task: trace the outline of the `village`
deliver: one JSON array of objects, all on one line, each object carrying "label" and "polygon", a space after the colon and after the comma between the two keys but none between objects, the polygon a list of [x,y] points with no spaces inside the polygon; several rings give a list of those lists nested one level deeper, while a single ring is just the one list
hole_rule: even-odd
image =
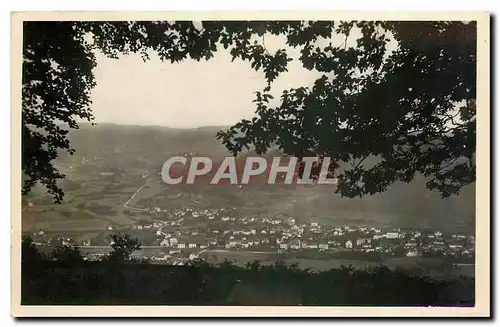
[{"label": "village", "polygon": [[[198,210],[189,208],[182,210],[168,211],[157,208],[147,208],[152,219],[131,226],[125,230],[109,226],[105,232],[109,235],[116,231],[125,232],[140,238],[143,250],[132,254],[135,258],[156,261],[180,262],[196,258],[202,253],[212,251],[232,251],[270,253],[308,254],[321,253],[344,253],[346,258],[353,255],[377,253],[389,256],[424,257],[447,257],[470,262],[474,260],[474,236],[458,233],[445,233],[438,231],[404,228],[385,228],[354,226],[326,226],[314,221],[299,224],[296,218],[288,216],[262,217],[237,216],[235,208],[209,209]],[[101,241],[84,240],[78,244],[85,251],[89,260],[97,260],[103,256],[102,248],[109,248],[111,244],[105,244]],[[45,231],[38,231],[34,233],[42,243],[53,243],[55,239],[43,237]],[[56,237],[65,244],[70,244],[72,240],[63,236]]]}]

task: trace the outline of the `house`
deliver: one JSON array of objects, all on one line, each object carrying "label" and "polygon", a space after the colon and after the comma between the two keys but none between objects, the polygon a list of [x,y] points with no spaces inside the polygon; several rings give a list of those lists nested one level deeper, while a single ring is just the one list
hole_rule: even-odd
[{"label": "house", "polygon": [[288,244],[286,243],[280,243],[279,246],[280,249],[287,250],[288,248]]},{"label": "house", "polygon": [[178,249],[185,249],[186,248],[186,244],[184,243],[178,243],[177,246]]},{"label": "house", "polygon": [[301,242],[300,238],[296,238],[292,240],[288,243],[289,248],[297,250],[298,248],[299,250],[301,246]]},{"label": "house", "polygon": [[409,248],[413,248],[417,247],[418,244],[415,242],[409,242],[405,244],[404,247],[408,249]]},{"label": "house", "polygon": [[371,240],[369,239],[364,238],[360,238],[356,240],[356,245],[359,246],[360,246],[366,243],[367,244],[371,243]]},{"label": "house", "polygon": [[189,243],[188,246],[188,248],[192,249],[197,247],[197,244],[195,243]]},{"label": "house", "polygon": [[309,244],[308,247],[310,249],[317,249],[318,248],[318,244]]},{"label": "house", "polygon": [[160,246],[164,246],[167,247],[169,246],[169,242],[168,239],[165,239],[160,242]]},{"label": "house", "polygon": [[112,226],[108,226],[107,228],[109,231],[113,230]]},{"label": "house", "polygon": [[347,240],[349,241],[346,241],[345,246],[346,248],[351,249],[353,248],[353,242],[351,240]]},{"label": "house", "polygon": [[170,245],[175,246],[179,243],[178,242],[177,238],[170,238],[169,243],[170,241]]},{"label": "house", "polygon": [[241,246],[242,242],[239,240],[233,240],[229,242],[230,247],[234,247]]},{"label": "house", "polygon": [[418,251],[414,249],[413,250],[409,250],[406,255],[408,257],[417,257],[418,255]]},{"label": "house", "polygon": [[398,239],[399,237],[399,233],[397,232],[388,232],[385,234],[385,238],[390,239]]},{"label": "house", "polygon": [[325,243],[320,243],[319,245],[319,249],[322,249],[327,250],[329,248],[329,244]]}]

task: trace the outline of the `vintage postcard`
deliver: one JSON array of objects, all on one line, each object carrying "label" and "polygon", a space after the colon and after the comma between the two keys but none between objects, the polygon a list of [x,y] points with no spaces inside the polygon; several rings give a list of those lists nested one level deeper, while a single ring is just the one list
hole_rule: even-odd
[{"label": "vintage postcard", "polygon": [[19,317],[60,316],[169,317],[218,316],[335,317],[392,316],[490,317],[490,74],[489,13],[479,12],[464,13],[234,12],[18,12],[12,14],[12,315]]}]

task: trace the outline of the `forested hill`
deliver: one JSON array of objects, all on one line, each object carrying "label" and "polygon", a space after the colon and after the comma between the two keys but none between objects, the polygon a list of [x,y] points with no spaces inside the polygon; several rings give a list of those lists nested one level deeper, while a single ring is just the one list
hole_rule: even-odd
[{"label": "forested hill", "polygon": [[[475,224],[475,184],[467,185],[458,196],[442,199],[438,193],[425,189],[425,179],[418,177],[408,184],[396,183],[383,193],[361,198],[347,199],[331,192],[325,194],[324,190],[315,191],[311,189],[304,190],[298,189],[283,202],[274,205],[285,213],[292,206],[295,214],[306,214],[312,217],[335,217],[348,215],[354,221],[376,219],[388,220],[402,226],[421,226],[449,230],[462,230],[473,233]],[[90,158],[102,156],[110,160],[110,164],[120,165],[120,169],[127,169],[127,158],[140,158],[151,163],[151,167],[161,167],[162,162],[171,155],[189,153],[220,158],[230,155],[215,136],[222,127],[207,127],[188,129],[177,129],[162,127],[101,124],[94,126],[83,124],[80,129],[70,133],[71,146],[76,150],[75,156],[62,155],[60,162],[69,160],[80,161],[82,157]]]}]

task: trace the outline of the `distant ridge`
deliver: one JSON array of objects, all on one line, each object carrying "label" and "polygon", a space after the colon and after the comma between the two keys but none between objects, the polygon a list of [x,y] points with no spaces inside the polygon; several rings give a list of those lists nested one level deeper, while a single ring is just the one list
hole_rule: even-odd
[{"label": "distant ridge", "polygon": [[[229,125],[211,125],[195,127],[175,127],[160,125],[149,125],[133,124],[129,124],[106,122],[97,122],[93,126],[91,122],[83,121],[78,123],[80,128],[86,128],[102,126],[103,127],[118,127],[143,128],[160,129],[177,130],[181,131],[182,130],[186,130],[215,131],[227,129],[231,126]],[[59,124],[59,126],[68,126],[65,124]]]},{"label": "distant ridge", "polygon": [[[280,212],[288,209],[292,213],[316,217],[350,217],[353,222],[357,220],[369,221],[370,219],[390,221],[397,221],[397,226],[412,225],[416,223],[438,229],[465,229],[473,233],[475,224],[475,182],[463,188],[459,196],[454,196],[443,200],[438,193],[427,190],[425,186],[425,179],[418,175],[411,183],[394,183],[384,193],[352,199],[342,198],[337,194],[301,189],[278,202],[261,203],[264,210]],[[60,163],[81,162],[82,157],[89,158],[101,157],[106,158],[105,165],[115,167],[127,172],[134,167],[159,171],[167,157],[174,155],[191,155],[208,156],[217,160],[232,154],[214,137],[220,126],[210,126],[187,129],[177,129],[160,126],[148,126],[101,123],[95,126],[83,124],[80,130],[72,130],[69,134],[71,145],[76,151],[72,157],[66,153],[61,153]],[[249,197],[242,199],[243,203],[249,203],[252,199],[273,198],[272,192],[261,197],[258,190],[250,190]],[[222,201],[229,195],[216,192],[205,196],[213,196]],[[266,156],[279,155],[278,151],[272,149]],[[240,155],[240,158],[251,155],[252,151]],[[68,179],[74,177],[68,173]]]}]

